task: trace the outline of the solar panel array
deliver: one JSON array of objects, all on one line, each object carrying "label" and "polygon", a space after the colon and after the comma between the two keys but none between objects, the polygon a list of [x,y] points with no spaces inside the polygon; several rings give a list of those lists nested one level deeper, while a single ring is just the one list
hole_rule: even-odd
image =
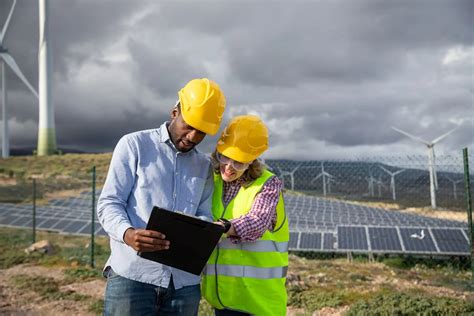
[{"label": "solar panel array", "polygon": [[[90,235],[92,227],[91,222],[92,217],[91,212],[91,192],[82,192],[79,196],[62,199],[51,200],[48,204],[36,206],[36,228],[69,234],[82,235]],[[0,226],[17,227],[32,227],[33,221],[32,212],[33,208],[32,204],[18,204],[0,203]],[[97,221],[95,221],[94,228],[96,235],[106,236],[105,232]]]},{"label": "solar panel array", "polygon": [[460,222],[415,215],[352,203],[315,197],[292,195],[286,194],[284,198],[290,226],[290,249],[302,251],[336,252],[373,253],[403,253],[437,255],[470,255],[469,236],[467,222]]},{"label": "solar panel array", "polygon": [[[284,198],[290,229],[290,250],[328,252],[383,253],[403,253],[449,255],[469,255],[469,241],[467,223],[438,219],[393,211],[351,203],[315,197],[285,194]],[[76,197],[52,200],[46,205],[36,206],[36,228],[70,234],[87,235],[91,234],[91,192],[84,192]],[[0,226],[21,227],[32,227],[32,205],[0,203]],[[99,223],[95,221],[95,235],[106,235]]]}]

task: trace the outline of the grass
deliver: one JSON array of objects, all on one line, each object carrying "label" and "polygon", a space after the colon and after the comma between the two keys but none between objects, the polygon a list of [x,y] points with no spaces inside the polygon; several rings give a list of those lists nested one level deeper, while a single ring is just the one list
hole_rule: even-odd
[{"label": "grass", "polygon": [[[90,260],[89,238],[85,237],[59,234],[53,232],[37,231],[37,235],[36,240],[48,239],[54,246],[54,254],[50,256],[42,255],[35,252],[28,254],[24,251],[32,242],[32,235],[31,230],[27,229],[8,228],[0,227],[0,269],[5,269],[21,263],[33,263],[48,266],[75,267],[74,268],[89,266]],[[101,268],[96,268],[93,273],[99,276],[100,270],[109,256],[108,239],[104,237],[95,237],[95,266]]]}]

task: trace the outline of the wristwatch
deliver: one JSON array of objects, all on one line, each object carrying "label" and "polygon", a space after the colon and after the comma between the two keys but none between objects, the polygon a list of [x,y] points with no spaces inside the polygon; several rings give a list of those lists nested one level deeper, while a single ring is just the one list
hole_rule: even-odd
[{"label": "wristwatch", "polygon": [[224,218],[219,218],[218,221],[224,224],[224,233],[227,233],[230,229],[232,225],[230,221]]}]

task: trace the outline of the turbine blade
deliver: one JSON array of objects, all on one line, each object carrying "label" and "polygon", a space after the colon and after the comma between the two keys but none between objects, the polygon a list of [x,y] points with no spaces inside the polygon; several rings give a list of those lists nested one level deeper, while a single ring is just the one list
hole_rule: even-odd
[{"label": "turbine blade", "polygon": [[436,144],[437,143],[449,135],[457,129],[459,128],[459,125],[457,126],[453,129],[437,138],[432,141],[432,144]]},{"label": "turbine blade", "polygon": [[416,136],[410,134],[404,131],[392,126],[391,128],[396,131],[416,141],[421,142],[427,145],[427,146],[431,144],[430,143]]},{"label": "turbine blade", "polygon": [[385,172],[391,174],[391,172],[382,166],[379,166],[379,168],[383,169]]},{"label": "turbine blade", "polygon": [[393,175],[396,175],[405,171],[407,170],[403,169],[398,171],[397,170],[394,174],[393,172]]},{"label": "turbine blade", "polygon": [[36,91],[23,74],[13,58],[10,54],[6,53],[0,53],[0,56],[4,59],[5,63],[9,65],[9,66],[15,73],[23,82],[38,99],[39,97],[37,91]]},{"label": "turbine blade", "polygon": [[298,168],[303,164],[301,163],[300,163],[289,173],[294,174]]},{"label": "turbine blade", "polygon": [[0,34],[0,44],[4,43],[3,42],[4,37],[8,28],[12,14],[14,10],[16,4],[16,0],[13,0],[13,3],[8,16],[5,23],[1,33]]}]

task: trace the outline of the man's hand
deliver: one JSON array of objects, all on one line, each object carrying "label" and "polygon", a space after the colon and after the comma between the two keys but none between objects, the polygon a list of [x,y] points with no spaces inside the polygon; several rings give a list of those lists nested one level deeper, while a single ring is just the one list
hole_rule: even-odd
[{"label": "man's hand", "polygon": [[169,249],[170,242],[167,240],[165,240],[165,235],[159,232],[151,230],[128,228],[124,235],[124,242],[135,250],[141,252],[152,252],[160,250],[164,250]]}]

